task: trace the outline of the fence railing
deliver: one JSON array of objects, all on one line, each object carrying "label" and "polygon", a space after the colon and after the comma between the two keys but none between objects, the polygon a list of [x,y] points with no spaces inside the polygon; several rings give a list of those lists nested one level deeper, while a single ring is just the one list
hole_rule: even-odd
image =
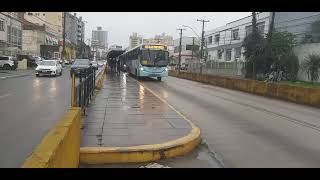
[{"label": "fence railing", "polygon": [[200,73],[200,68],[203,68],[202,69],[202,74],[215,75],[231,76],[236,77],[244,77],[243,69],[245,66],[245,62],[240,61],[238,62],[233,61],[231,62],[226,62],[210,61],[206,61],[208,62],[202,64],[202,67],[201,66],[200,62],[193,62],[188,64],[187,72],[196,73]]},{"label": "fence railing", "polygon": [[[85,114],[85,108],[91,100],[93,95],[95,87],[95,81],[96,77],[94,68],[90,67],[91,68],[77,70],[77,72],[73,71],[72,76],[72,107],[80,107],[83,111]],[[76,84],[76,75],[79,78],[77,86]]]}]

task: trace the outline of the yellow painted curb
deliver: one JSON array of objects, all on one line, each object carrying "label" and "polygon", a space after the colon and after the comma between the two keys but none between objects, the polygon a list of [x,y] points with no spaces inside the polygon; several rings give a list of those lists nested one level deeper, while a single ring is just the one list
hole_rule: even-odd
[{"label": "yellow painted curb", "polygon": [[184,155],[191,151],[198,146],[201,140],[200,135],[200,129],[194,125],[191,121],[184,116],[165,100],[159,96],[150,89],[146,87],[138,81],[138,83],[157,97],[185,119],[189,123],[191,127],[191,132],[187,135],[181,138],[163,143],[128,147],[84,147],[80,148],[80,162],[86,164],[97,164],[120,163],[133,163],[153,161]]}]

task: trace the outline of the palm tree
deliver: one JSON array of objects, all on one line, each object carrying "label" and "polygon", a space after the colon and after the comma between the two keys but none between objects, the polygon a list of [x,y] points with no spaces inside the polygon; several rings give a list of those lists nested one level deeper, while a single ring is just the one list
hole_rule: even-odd
[{"label": "palm tree", "polygon": [[318,80],[319,79],[319,75],[320,71],[319,72],[320,66],[320,55],[310,54],[305,60],[302,65],[303,70],[307,73],[309,81],[310,79],[312,83]]}]

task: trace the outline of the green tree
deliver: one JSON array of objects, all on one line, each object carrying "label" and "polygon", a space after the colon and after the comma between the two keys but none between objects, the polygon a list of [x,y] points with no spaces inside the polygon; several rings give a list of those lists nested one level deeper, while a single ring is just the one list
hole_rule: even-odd
[{"label": "green tree", "polygon": [[[268,68],[268,71],[284,71],[288,79],[294,81],[297,79],[297,75],[299,68],[299,61],[297,57],[293,52],[293,47],[296,46],[297,42],[294,35],[292,33],[286,32],[273,32],[271,39],[271,45],[269,46],[271,49],[271,53],[269,59],[267,63],[267,67],[268,67],[272,64],[274,68],[272,69]],[[267,36],[269,38],[270,38],[268,34]]]},{"label": "green tree", "polygon": [[[292,50],[295,45],[296,47],[297,41],[296,43],[295,37],[292,33],[286,32],[279,32],[275,31],[277,32],[273,32],[272,36],[271,45],[271,55],[276,58],[280,59],[283,56],[287,56]],[[268,38],[268,35],[267,36]]]},{"label": "green tree", "polygon": [[263,36],[259,33],[256,21],[256,14],[254,11],[252,14],[252,32],[248,35],[246,37],[243,42],[243,45],[245,49],[244,55],[246,60],[245,72],[245,76],[247,77],[251,77],[256,80],[256,74],[258,73],[262,73],[265,69],[265,61],[264,54],[266,42]]},{"label": "green tree", "polygon": [[309,81],[310,79],[312,83],[318,80],[319,79],[320,59],[320,55],[310,54],[305,60],[302,65],[303,70],[307,73]]}]

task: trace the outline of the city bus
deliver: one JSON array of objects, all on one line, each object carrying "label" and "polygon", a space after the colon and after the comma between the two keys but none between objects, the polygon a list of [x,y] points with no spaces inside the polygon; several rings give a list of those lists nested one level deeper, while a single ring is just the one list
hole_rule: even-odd
[{"label": "city bus", "polygon": [[128,73],[129,73],[137,77],[137,78],[142,77],[152,77],[157,78],[157,80],[161,81],[162,77],[167,77],[168,75],[168,66],[167,68],[169,61],[169,53],[167,49],[167,46],[160,44],[142,44],[122,54],[119,58],[120,61],[124,61],[123,66],[125,66]]}]

